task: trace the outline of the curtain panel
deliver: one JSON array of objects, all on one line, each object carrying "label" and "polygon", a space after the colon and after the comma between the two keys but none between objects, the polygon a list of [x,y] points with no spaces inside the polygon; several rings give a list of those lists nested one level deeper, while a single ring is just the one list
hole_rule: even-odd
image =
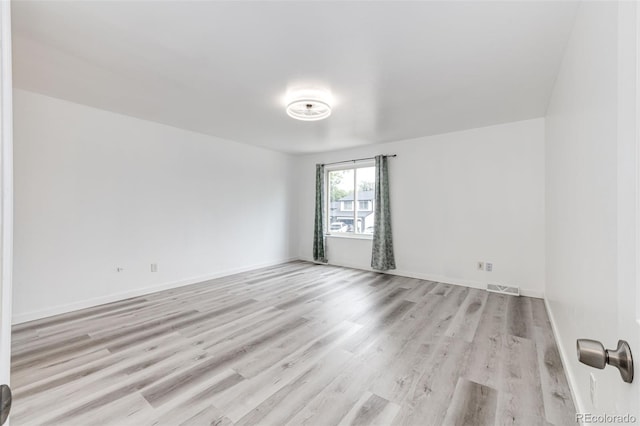
[{"label": "curtain panel", "polygon": [[374,232],[373,237],[371,267],[374,269],[383,271],[397,268],[396,267],[393,248],[390,205],[388,166],[388,157],[380,155],[375,157],[375,203]]},{"label": "curtain panel", "polygon": [[316,164],[315,205],[314,235],[313,248],[313,257],[315,262],[327,263],[325,252],[324,211],[324,193],[325,183],[324,185],[325,167],[321,164]]}]

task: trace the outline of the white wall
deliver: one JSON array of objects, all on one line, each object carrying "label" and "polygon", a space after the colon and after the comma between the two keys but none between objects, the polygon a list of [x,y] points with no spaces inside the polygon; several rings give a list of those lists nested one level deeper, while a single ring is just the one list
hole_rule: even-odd
[{"label": "white wall", "polygon": [[[635,31],[625,34],[630,27],[636,28],[633,3],[599,2],[581,2],[556,82],[546,117],[546,181],[547,269],[545,294],[578,412],[638,415],[638,405],[632,385],[624,384],[615,369],[596,370],[578,363],[575,353],[576,338],[600,339],[607,347],[615,347],[618,339],[630,340],[633,355],[640,352],[637,346],[638,330],[635,320],[635,226],[636,216],[635,126],[633,122],[635,97]],[[595,405],[590,401],[589,374],[594,374],[597,383]]]},{"label": "white wall", "polygon": [[[301,258],[312,259],[312,250],[315,164],[372,156],[378,154],[398,154],[390,162],[390,173],[395,255],[399,274],[484,288],[488,282],[519,286],[525,294],[542,297],[544,284],[544,119],[530,120],[411,140],[374,145],[356,149],[305,156],[297,159],[299,229],[298,248]],[[340,238],[328,238],[328,254],[330,263],[367,269],[370,263],[371,241]],[[494,262],[494,271],[490,273],[476,270],[477,260]]]},{"label": "white wall", "polygon": [[[15,134],[15,248],[14,321],[22,321],[167,287],[283,261],[291,258],[291,225],[296,223],[291,211],[291,157],[281,154],[104,111],[16,89],[14,98]],[[159,272],[150,273],[151,262],[158,262]]]}]

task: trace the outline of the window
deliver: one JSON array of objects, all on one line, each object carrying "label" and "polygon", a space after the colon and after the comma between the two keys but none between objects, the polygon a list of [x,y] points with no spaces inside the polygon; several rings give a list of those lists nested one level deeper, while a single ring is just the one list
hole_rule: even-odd
[{"label": "window", "polygon": [[353,202],[352,200],[348,201],[341,201],[341,210],[346,211],[353,211],[354,207]]},{"label": "window", "polygon": [[328,195],[325,199],[327,200],[328,234],[373,234],[374,220],[374,211],[373,207],[374,197],[375,168],[368,162],[353,166],[328,169],[326,178]]},{"label": "window", "polygon": [[371,210],[371,201],[369,200],[360,200],[358,203],[358,209],[360,210],[367,211]]}]

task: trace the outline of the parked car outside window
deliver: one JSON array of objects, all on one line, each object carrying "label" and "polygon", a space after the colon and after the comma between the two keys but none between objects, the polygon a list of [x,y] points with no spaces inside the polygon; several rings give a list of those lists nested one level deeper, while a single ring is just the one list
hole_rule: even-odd
[{"label": "parked car outside window", "polygon": [[332,222],[330,226],[330,231],[337,232],[347,232],[348,230],[348,225],[342,222]]}]

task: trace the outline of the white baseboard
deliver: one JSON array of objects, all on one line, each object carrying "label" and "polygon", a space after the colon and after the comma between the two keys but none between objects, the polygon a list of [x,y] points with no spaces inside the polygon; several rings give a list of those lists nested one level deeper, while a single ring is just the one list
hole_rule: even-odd
[{"label": "white baseboard", "polygon": [[[378,271],[368,267],[364,267],[361,265],[356,265],[338,262],[328,262],[329,265],[345,267],[362,270],[375,272],[424,280],[444,283],[473,288],[486,290],[486,282],[475,281],[436,275],[403,270]],[[543,292],[526,289],[520,289],[520,295],[543,299],[544,295]],[[311,258],[300,257],[299,260],[314,262]]]},{"label": "white baseboard", "polygon": [[210,280],[262,268],[276,265],[298,260],[296,257],[286,259],[227,270],[171,282],[163,283],[156,285],[134,289],[129,291],[122,292],[79,301],[67,304],[50,307],[45,309],[18,314],[13,316],[12,321],[13,325],[61,314],[123,300],[161,291],[185,286]]},{"label": "white baseboard", "polygon": [[[227,276],[297,260],[313,262],[312,258],[296,257],[286,259],[227,270],[209,274],[132,290],[51,307],[42,310],[32,311],[14,315],[12,321],[14,325],[61,314],[123,300],[169,289],[176,288]],[[386,271],[385,273],[393,275],[445,283],[473,288],[486,289],[486,283],[469,280],[464,280],[447,277],[401,270]],[[359,265],[353,265],[330,262],[331,265],[376,272],[381,272]],[[521,289],[521,294],[530,297],[543,298],[543,293]]]},{"label": "white baseboard", "polygon": [[[565,374],[567,378],[569,387],[575,405],[576,413],[588,413],[586,406],[576,391],[577,385],[574,374],[570,368],[569,370],[569,353],[568,355],[560,343],[562,340],[555,318],[547,299],[543,299],[551,325],[555,340],[558,349]],[[575,352],[570,355],[575,357]]]}]

